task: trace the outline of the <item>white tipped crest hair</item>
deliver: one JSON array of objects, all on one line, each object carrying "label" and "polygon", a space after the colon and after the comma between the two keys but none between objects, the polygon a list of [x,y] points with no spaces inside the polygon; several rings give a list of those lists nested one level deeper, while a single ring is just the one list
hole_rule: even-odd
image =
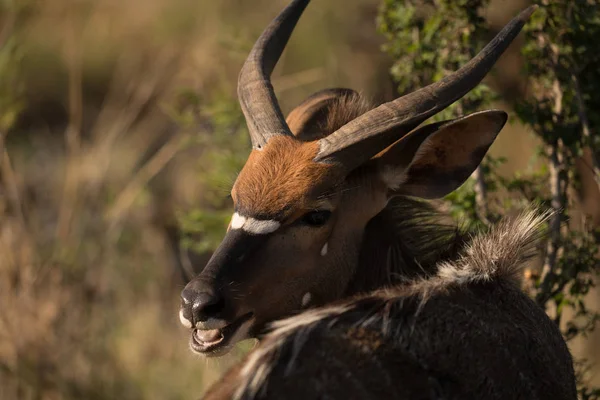
[{"label": "white tipped crest hair", "polygon": [[534,209],[530,209],[513,218],[505,218],[487,233],[475,236],[464,250],[460,258],[453,262],[447,261],[440,263],[435,276],[428,279],[421,279],[408,286],[410,294],[419,294],[425,302],[429,297],[440,291],[444,291],[453,286],[502,279],[519,285],[527,262],[537,254],[537,245],[544,233],[543,225],[554,213],[550,210],[542,212]]}]

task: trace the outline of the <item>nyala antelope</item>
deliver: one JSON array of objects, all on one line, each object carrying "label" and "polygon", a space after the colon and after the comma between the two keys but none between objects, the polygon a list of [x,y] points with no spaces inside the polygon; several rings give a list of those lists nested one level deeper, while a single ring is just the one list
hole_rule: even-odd
[{"label": "nyala antelope", "polygon": [[293,0],[258,39],[239,75],[238,94],[254,148],[231,190],[235,209],[225,238],[201,273],[182,290],[181,323],[191,330],[190,348],[195,352],[209,356],[225,354],[238,340],[260,338],[259,346],[208,393],[207,398],[269,398],[528,399],[576,399],[571,356],[556,326],[517,286],[521,266],[531,255],[544,216],[531,212],[512,222],[504,222],[488,234],[472,239],[433,219],[435,215],[422,199],[440,198],[459,187],[477,167],[508,118],[503,111],[490,110],[419,127],[421,123],[464,96],[480,82],[521,29],[535,8],[526,9],[510,22],[476,57],[442,80],[373,109],[354,90],[327,89],[310,97],[284,118],[269,78],[296,24],[310,0]]}]

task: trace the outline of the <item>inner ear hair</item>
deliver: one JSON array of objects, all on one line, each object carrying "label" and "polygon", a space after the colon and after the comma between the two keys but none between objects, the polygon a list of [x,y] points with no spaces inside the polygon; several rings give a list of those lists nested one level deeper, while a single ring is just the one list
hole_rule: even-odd
[{"label": "inner ear hair", "polygon": [[452,120],[429,124],[413,131],[389,147],[377,156],[378,169],[384,182],[388,187],[391,195],[408,195],[430,199],[443,197],[461,186],[478,166],[507,120],[507,113],[497,110],[486,110]]}]

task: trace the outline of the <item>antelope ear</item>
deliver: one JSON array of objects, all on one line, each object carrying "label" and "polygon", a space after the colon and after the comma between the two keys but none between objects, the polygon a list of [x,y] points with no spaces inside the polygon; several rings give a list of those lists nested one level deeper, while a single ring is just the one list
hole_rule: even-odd
[{"label": "antelope ear", "polygon": [[415,130],[389,147],[376,157],[381,176],[390,191],[390,195],[404,194],[428,199],[441,198],[461,186],[478,166],[507,120],[507,115],[504,111],[487,110],[456,119],[428,125]]},{"label": "antelope ear", "polygon": [[[342,111],[348,109],[345,105],[350,102],[359,101],[360,95],[351,89],[337,88],[320,91],[310,96],[290,112],[286,119],[286,121],[292,133],[299,139],[303,141],[311,141],[320,139],[331,133],[339,127],[328,127],[331,121],[339,118],[332,118],[333,114],[337,114]],[[349,120],[356,116],[348,116],[346,119]]]}]

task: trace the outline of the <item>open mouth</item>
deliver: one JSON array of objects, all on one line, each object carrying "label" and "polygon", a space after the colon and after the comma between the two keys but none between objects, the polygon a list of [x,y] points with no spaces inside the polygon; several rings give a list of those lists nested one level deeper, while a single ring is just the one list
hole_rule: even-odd
[{"label": "open mouth", "polygon": [[245,339],[248,334],[250,323],[253,317],[253,313],[248,313],[239,318],[232,323],[222,328],[209,330],[193,329],[190,340],[190,347],[194,352],[208,356],[219,356],[226,353],[239,341]]}]

